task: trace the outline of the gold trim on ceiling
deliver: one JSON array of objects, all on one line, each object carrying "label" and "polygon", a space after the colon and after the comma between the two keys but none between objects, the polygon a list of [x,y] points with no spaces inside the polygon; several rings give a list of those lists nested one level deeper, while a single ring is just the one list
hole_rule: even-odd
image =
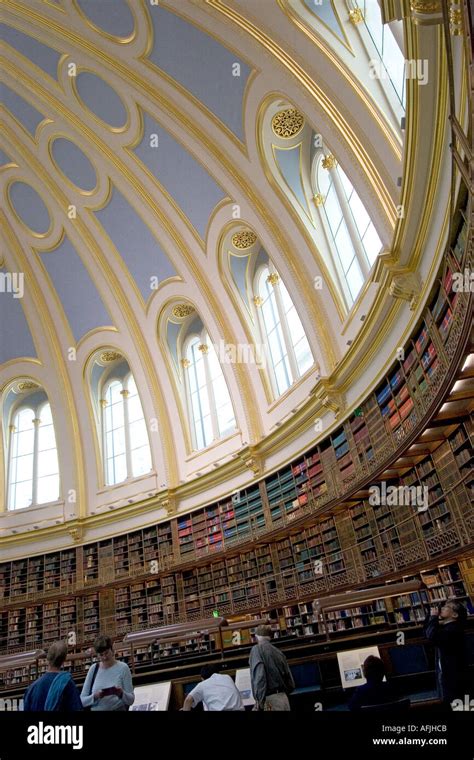
[{"label": "gold trim on ceiling", "polygon": [[295,108],[290,108],[278,112],[272,117],[271,126],[275,135],[281,138],[286,139],[296,136],[300,133],[304,126],[305,122],[303,114]]},{"label": "gold trim on ceiling", "polygon": [[245,250],[251,248],[257,241],[257,235],[251,230],[244,230],[233,234],[231,240],[232,245],[238,250]]},{"label": "gold trim on ceiling", "polygon": [[183,319],[189,316],[195,312],[195,308],[189,304],[178,304],[172,308],[172,315],[179,319]]}]

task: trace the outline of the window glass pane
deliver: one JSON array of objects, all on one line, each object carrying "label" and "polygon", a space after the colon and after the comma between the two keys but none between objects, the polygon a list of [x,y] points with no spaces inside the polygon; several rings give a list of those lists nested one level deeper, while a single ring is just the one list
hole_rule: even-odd
[{"label": "window glass pane", "polygon": [[113,448],[114,456],[125,453],[126,449],[125,442],[125,431],[124,427],[120,428],[114,429],[112,434],[113,438]]},{"label": "window glass pane", "polygon": [[146,445],[135,449],[131,451],[132,467],[132,471],[134,478],[144,474],[145,474],[151,470],[151,457],[148,441]]},{"label": "window glass pane", "polygon": [[355,256],[355,252],[351,237],[350,236],[345,221],[342,221],[338,232],[335,239],[337,249],[342,266],[346,274]]},{"label": "window glass pane", "polygon": [[29,507],[32,503],[32,479],[22,482],[16,484],[12,494],[13,500],[10,509],[17,509]]},{"label": "window glass pane", "polygon": [[334,235],[335,234],[342,219],[342,211],[333,185],[331,188],[326,197],[324,208],[331,229]]},{"label": "window glass pane", "polygon": [[51,450],[38,453],[38,477],[42,477],[52,475],[58,473],[58,461],[57,457],[56,449]]},{"label": "window glass pane", "polygon": [[15,448],[17,456],[22,456],[28,454],[33,453],[34,445],[34,429],[33,424],[29,430],[24,430],[15,434]]},{"label": "window glass pane", "polygon": [[296,359],[300,375],[304,374],[313,364],[313,358],[311,350],[308,342],[306,336],[302,336],[304,337],[294,346],[295,354]]},{"label": "window glass pane", "polygon": [[235,429],[235,420],[232,405],[229,403],[219,408],[218,413],[218,419],[219,433],[221,437],[231,432]]},{"label": "window glass pane", "polygon": [[363,236],[370,222],[370,217],[366,210],[364,205],[355,191],[351,196],[350,205],[351,211],[360,236]]},{"label": "window glass pane", "polygon": [[292,306],[291,310],[287,313],[286,317],[293,345],[294,346],[305,334],[303,326],[301,322],[294,306]]},{"label": "window glass pane", "polygon": [[107,461],[106,468],[106,481],[108,485],[113,485],[126,479],[127,475],[126,468],[125,443],[124,414],[124,398],[121,392],[123,388],[122,383],[118,381],[113,381],[108,387],[105,397],[107,401],[106,413],[103,417],[105,428],[105,440],[106,444],[105,456]]},{"label": "window glass pane", "polygon": [[44,504],[58,500],[59,496],[59,475],[57,474],[46,476],[38,479],[37,498],[39,504]]},{"label": "window glass pane", "polygon": [[225,378],[213,344],[208,340],[209,350],[207,357],[212,384],[219,435],[222,436],[235,429],[236,424],[229,392]]},{"label": "window glass pane", "polygon": [[[189,344],[187,352],[187,357],[192,364],[185,370],[189,373],[190,389],[189,397],[191,406],[190,415],[193,425],[196,449],[204,448],[209,443],[206,439],[206,424],[204,418],[206,417],[210,419],[210,409],[206,378],[202,352],[197,349],[201,341],[197,336]],[[210,437],[212,440],[212,431]]]},{"label": "window glass pane", "polygon": [[388,25],[385,25],[383,29],[383,60],[389,74],[394,87],[399,97],[402,97],[405,75],[405,62],[404,57],[392,32]]},{"label": "window glass pane", "polygon": [[15,458],[15,482],[25,482],[29,481],[33,482],[33,466],[34,458],[32,453],[27,455],[19,456]]},{"label": "window glass pane", "polygon": [[281,332],[281,328],[279,325],[268,334],[268,343],[273,363],[275,365],[281,361],[284,355],[283,350],[283,337]]},{"label": "window glass pane", "polygon": [[353,191],[353,186],[343,169],[338,165],[336,169],[337,172],[342,185],[346,196],[348,200],[351,198]]},{"label": "window glass pane", "polygon": [[38,445],[39,451],[47,450],[56,448],[56,442],[54,430],[54,426],[52,424],[44,425],[42,420],[39,427],[39,440]]},{"label": "window glass pane", "polygon": [[364,20],[368,30],[377,49],[382,53],[383,37],[383,29],[380,9],[377,2],[373,0],[366,0],[364,4]]},{"label": "window glass pane", "polygon": [[9,486],[8,505],[9,509],[19,509],[28,507],[32,504],[33,492],[33,479],[35,426],[33,421],[35,414],[31,408],[23,408],[17,412],[12,421],[15,429],[12,433],[9,468],[10,479]]},{"label": "window glass pane", "polygon": [[203,418],[203,425],[205,446],[209,446],[213,439],[212,423],[210,413]]},{"label": "window glass pane", "polygon": [[404,56],[388,24],[383,25],[382,22],[380,8],[377,3],[372,0],[367,0],[364,4],[364,22],[384,68],[386,73],[386,79],[382,79],[382,84],[386,83],[397,96],[403,106],[404,103],[405,78],[404,69],[405,62]]},{"label": "window glass pane", "polygon": [[318,189],[320,193],[324,196],[326,196],[332,183],[330,172],[322,167],[322,159],[321,159],[318,166],[317,175],[317,179]]},{"label": "window glass pane", "polygon": [[216,378],[213,384],[214,396],[216,407],[217,409],[230,402],[229,395],[225,381],[223,377],[219,378]]},{"label": "window glass pane", "polygon": [[368,259],[370,264],[374,262],[382,247],[382,243],[372,222],[371,222],[365,234],[362,242]]},{"label": "window glass pane", "polygon": [[354,300],[362,287],[363,283],[363,278],[359,263],[356,258],[354,261],[347,274],[347,279],[351,294]]},{"label": "window glass pane", "polygon": [[290,386],[290,378],[289,373],[284,361],[280,361],[275,367],[275,375],[279,396]]},{"label": "window glass pane", "polygon": [[284,311],[286,315],[292,308],[294,308],[292,300],[286,287],[282,279],[280,278],[277,285],[280,293]]},{"label": "window glass pane", "polygon": [[43,406],[40,412],[40,416],[41,424],[44,426],[51,424],[53,424],[52,414],[50,404],[48,403]]},{"label": "window glass pane", "polygon": [[120,455],[115,457],[114,460],[115,483],[123,482],[127,478],[127,474],[126,457],[124,453]]},{"label": "window glass pane", "polygon": [[111,485],[115,483],[114,474],[114,463],[113,459],[107,459],[106,464],[106,480],[107,484]]},{"label": "window glass pane", "polygon": [[129,430],[130,434],[130,445],[132,450],[144,446],[148,446],[148,438],[146,426],[144,420],[140,419],[130,424]]},{"label": "window glass pane", "polygon": [[122,399],[122,393],[121,395],[122,387],[122,383],[118,382],[119,381],[114,381],[109,385],[107,393],[107,399],[110,404],[115,404],[121,403]]},{"label": "window glass pane", "polygon": [[28,430],[33,428],[33,420],[35,416],[33,410],[29,408],[25,408],[18,412],[14,418],[13,423],[17,431],[21,431]]},{"label": "window glass pane", "polygon": [[143,418],[143,413],[141,403],[138,394],[133,394],[135,395],[130,395],[127,399],[128,412],[129,422],[133,422]]}]

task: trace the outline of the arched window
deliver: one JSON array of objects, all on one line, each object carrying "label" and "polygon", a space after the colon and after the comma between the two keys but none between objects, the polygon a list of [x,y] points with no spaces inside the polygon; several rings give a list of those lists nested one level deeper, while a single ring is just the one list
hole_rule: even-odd
[{"label": "arched window", "polygon": [[292,300],[284,284],[279,275],[271,265],[267,264],[257,270],[255,281],[255,294],[254,303],[256,304],[260,327],[270,366],[270,372],[276,394],[280,395],[313,365],[314,359],[300,319]]},{"label": "arched window", "polygon": [[194,447],[199,450],[207,447],[215,440],[222,438],[236,430],[236,422],[230,395],[215,349],[205,330],[198,335],[189,336],[185,343],[183,366],[185,370],[186,393],[188,406],[188,416],[190,420],[193,443]]},{"label": "arched window", "polygon": [[57,501],[59,497],[59,471],[55,432],[49,403],[44,403],[39,407],[23,406],[14,413],[10,430],[8,497],[8,509],[13,510]]},{"label": "arched window", "polygon": [[[358,4],[362,11],[363,24],[359,25],[361,32],[365,30],[370,41],[373,45],[380,61],[380,66],[376,68],[372,65],[372,76],[376,75],[386,85],[386,90],[390,89],[404,110],[405,106],[406,89],[405,84],[405,62],[404,55],[389,24],[382,24],[381,10],[379,4],[373,0],[362,0]],[[371,50],[365,35],[361,34],[362,38],[368,53],[371,57],[373,51]],[[392,22],[394,27],[399,26],[401,40],[403,36],[402,22]]]},{"label": "arched window", "polygon": [[148,435],[143,412],[136,384],[132,375],[128,374],[124,379],[113,378],[105,385],[101,404],[102,410],[103,449],[104,453],[105,479],[107,485],[114,485],[124,481],[128,478],[138,477],[150,471],[152,464]]},{"label": "arched window", "polygon": [[331,155],[325,157],[322,152],[319,157],[316,173],[316,197],[319,201],[319,209],[327,223],[330,245],[336,251],[338,268],[342,273],[349,289],[351,300],[355,299],[369,273],[370,269],[382,247],[382,243],[367,211],[347,176]]}]

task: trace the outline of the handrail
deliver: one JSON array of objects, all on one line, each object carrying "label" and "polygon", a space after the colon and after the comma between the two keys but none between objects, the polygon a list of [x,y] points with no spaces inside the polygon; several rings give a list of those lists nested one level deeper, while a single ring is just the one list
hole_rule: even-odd
[{"label": "handrail", "polygon": [[334,611],[341,609],[347,609],[377,600],[414,592],[428,587],[423,582],[416,580],[412,581],[391,584],[387,584],[358,591],[350,591],[315,600],[316,610],[320,613]]},{"label": "handrail", "polygon": [[186,634],[194,632],[213,631],[217,630],[228,625],[227,619],[220,617],[212,617],[183,623],[179,623],[127,633],[123,638],[123,643],[129,643],[133,645],[145,643],[152,643],[168,636]]},{"label": "handrail", "polygon": [[46,656],[45,650],[38,650],[40,649],[30,651],[0,656],[0,672],[5,672],[15,668],[26,667],[37,664],[39,660]]}]

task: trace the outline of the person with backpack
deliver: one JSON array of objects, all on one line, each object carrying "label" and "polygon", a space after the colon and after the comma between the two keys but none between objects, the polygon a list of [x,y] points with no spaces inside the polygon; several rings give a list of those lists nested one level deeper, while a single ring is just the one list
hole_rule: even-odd
[{"label": "person with backpack", "polygon": [[112,641],[109,637],[100,634],[94,642],[94,649],[98,657],[98,662],[92,665],[89,670],[81,694],[82,705],[85,709],[89,708],[93,711],[127,711],[135,699],[130,669],[126,663],[115,659]]},{"label": "person with backpack", "polygon": [[68,648],[66,642],[59,641],[54,643],[49,647],[47,655],[48,669],[44,674],[27,688],[24,697],[24,712],[57,711],[66,712],[81,711],[83,708],[78,689],[75,684],[70,673],[61,669],[66,659]]}]

